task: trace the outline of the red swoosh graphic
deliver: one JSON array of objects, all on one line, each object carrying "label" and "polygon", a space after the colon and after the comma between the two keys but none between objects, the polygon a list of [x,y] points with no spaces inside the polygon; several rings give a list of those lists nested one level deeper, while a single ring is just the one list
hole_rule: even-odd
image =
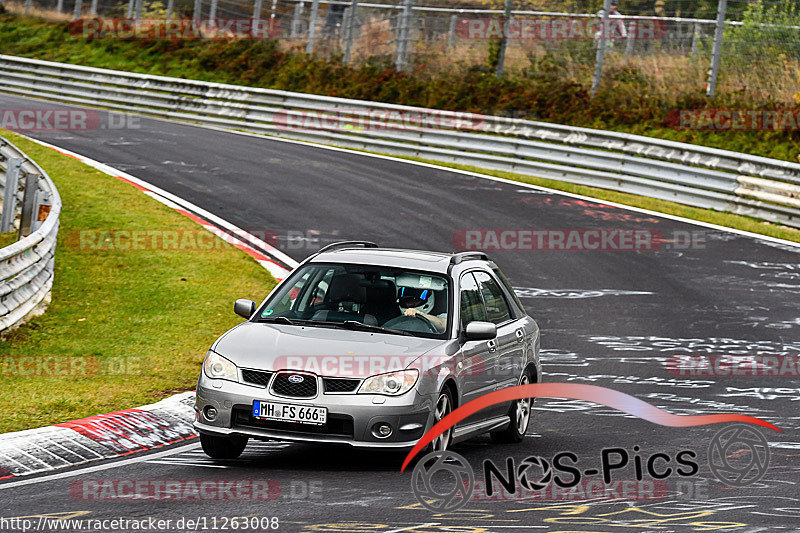
[{"label": "red swoosh graphic", "polygon": [[627,394],[600,386],[568,383],[537,383],[512,387],[493,392],[471,401],[453,411],[430,429],[412,449],[407,456],[401,468],[402,473],[410,462],[425,446],[442,433],[467,417],[485,408],[495,404],[519,399],[545,397],[583,400],[606,406],[662,426],[675,427],[687,427],[729,422],[742,422],[761,426],[781,432],[779,428],[761,419],[745,415],[735,414],[695,415],[691,416],[671,414],[644,401]]}]

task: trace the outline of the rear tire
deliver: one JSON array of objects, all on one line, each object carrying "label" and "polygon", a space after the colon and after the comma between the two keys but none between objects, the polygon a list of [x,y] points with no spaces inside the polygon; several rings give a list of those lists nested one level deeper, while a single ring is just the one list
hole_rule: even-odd
[{"label": "rear tire", "polygon": [[[491,436],[493,441],[501,443],[517,443],[522,442],[530,422],[532,402],[531,397],[513,401],[509,409],[508,414],[510,418],[510,422],[507,429],[491,432]],[[527,369],[523,374],[520,379],[519,385],[525,385],[531,383],[531,376]]]},{"label": "rear tire", "polygon": [[222,436],[218,436],[202,433],[200,433],[200,440],[203,451],[211,458],[220,460],[229,459],[236,459],[243,453],[248,441],[248,437],[238,435]]}]

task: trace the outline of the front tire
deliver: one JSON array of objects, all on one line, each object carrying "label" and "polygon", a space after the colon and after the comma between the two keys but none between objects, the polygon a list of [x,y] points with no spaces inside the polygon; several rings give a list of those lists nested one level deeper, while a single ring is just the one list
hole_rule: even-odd
[{"label": "front tire", "polygon": [[[445,387],[439,394],[435,405],[433,425],[437,424],[439,421],[452,412],[453,404],[452,394],[449,388]],[[448,428],[445,432],[435,438],[426,448],[425,453],[443,451],[447,450],[450,445],[452,438],[452,428]]]},{"label": "front tire", "polygon": [[200,433],[200,441],[204,453],[213,459],[217,459],[221,460],[228,459],[236,459],[243,453],[248,441],[248,437],[238,435],[222,436],[218,436],[202,433]]},{"label": "front tire", "polygon": [[[507,428],[499,431],[491,432],[491,437],[495,442],[508,443],[517,443],[522,442],[529,425],[531,416],[532,398],[524,398],[519,400],[515,400],[510,407],[508,414],[511,420]],[[526,385],[532,382],[528,369],[522,375],[520,379],[519,385]]]}]

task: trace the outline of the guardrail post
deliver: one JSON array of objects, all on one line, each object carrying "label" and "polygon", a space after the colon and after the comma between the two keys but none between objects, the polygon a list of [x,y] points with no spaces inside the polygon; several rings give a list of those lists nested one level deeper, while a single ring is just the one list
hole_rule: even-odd
[{"label": "guardrail post", "polygon": [[506,29],[507,29],[508,22],[511,17],[511,13],[513,0],[505,0],[504,15],[503,14],[504,22],[501,26],[502,28],[502,35],[500,43],[500,48],[498,54],[498,58],[495,75],[497,78],[501,78],[503,74],[504,64],[508,42]]},{"label": "guardrail post", "polygon": [[397,53],[396,62],[396,70],[401,71],[405,70],[407,66],[408,43],[410,39],[410,23],[412,14],[413,0],[403,0],[403,8],[399,18],[396,42],[396,49]]},{"label": "guardrail post", "polygon": [[317,23],[319,6],[319,0],[313,0],[310,17],[309,24],[308,34],[308,38],[305,51],[308,55],[313,54],[313,52],[315,41]]},{"label": "guardrail post", "polygon": [[448,32],[448,49],[452,49],[455,45],[456,33],[456,27],[458,19],[458,15],[454,13],[450,17]]},{"label": "guardrail post", "polygon": [[304,8],[304,2],[300,1],[297,5],[296,3],[293,14],[292,25],[290,33],[290,37],[296,37],[302,33],[301,26],[301,19]]},{"label": "guardrail post", "polygon": [[73,19],[73,20],[78,19],[81,17],[82,11],[82,0],[76,0],[74,8]]},{"label": "guardrail post", "polygon": [[597,93],[602,76],[604,61],[606,53],[607,41],[610,32],[609,24],[610,6],[611,0],[604,0],[603,5],[603,13],[601,22],[600,37],[597,46],[595,65],[592,84],[589,96],[594,97]]},{"label": "guardrail post", "polygon": [[346,35],[345,50],[343,60],[343,64],[349,64],[351,60],[352,47],[355,30],[355,22],[357,18],[357,14],[358,0],[352,0],[351,6],[349,8],[349,13],[346,17],[347,24],[346,25]]},{"label": "guardrail post", "polygon": [[698,47],[698,43],[700,36],[700,24],[695,22],[694,26],[691,45],[691,54],[693,55],[697,53]]},{"label": "guardrail post", "polygon": [[201,18],[202,12],[202,0],[195,0],[194,4],[193,17],[193,22],[196,28],[199,23]]},{"label": "guardrail post", "polygon": [[626,44],[626,50],[625,52],[626,56],[630,56],[633,54],[634,46],[634,37],[637,30],[637,21],[631,21],[628,25],[628,32]]},{"label": "guardrail post", "polygon": [[253,23],[252,25],[254,29],[259,27],[260,22],[261,18],[262,6],[262,0],[255,0],[253,10]]},{"label": "guardrail post", "polygon": [[46,220],[52,208],[52,196],[48,193],[40,194],[35,195],[34,208],[33,212],[34,216],[31,226],[32,231],[36,231]]},{"label": "guardrail post", "polygon": [[5,233],[12,230],[15,217],[17,198],[18,181],[23,160],[19,158],[9,158],[7,162],[7,168],[4,188],[3,207],[2,213],[0,216],[0,233]]},{"label": "guardrail post", "polygon": [[28,174],[26,178],[24,194],[21,213],[21,219],[18,237],[20,240],[32,233],[33,219],[39,193],[39,182],[40,176],[37,174]]},{"label": "guardrail post", "polygon": [[713,46],[711,64],[707,88],[707,96],[711,98],[715,96],[719,70],[722,45],[723,41],[724,23],[727,6],[727,0],[719,0],[717,16]]},{"label": "guardrail post", "polygon": [[143,0],[136,0],[135,5],[135,9],[134,18],[137,22],[142,18],[143,6]]}]

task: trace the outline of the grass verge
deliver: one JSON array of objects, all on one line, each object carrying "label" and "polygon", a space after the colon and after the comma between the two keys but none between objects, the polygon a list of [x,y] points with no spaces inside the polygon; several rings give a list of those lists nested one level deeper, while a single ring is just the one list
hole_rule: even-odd
[{"label": "grass verge", "polygon": [[[46,313],[0,338],[0,404],[8,407],[0,417],[0,432],[20,430],[148,403],[194,387],[203,356],[216,337],[241,320],[232,313],[232,303],[237,297],[260,299],[274,286],[275,280],[251,258],[207,232],[196,224],[130,186],[70,158],[4,130],[0,132],[40,164],[54,181],[63,200],[52,301]],[[148,233],[138,250],[120,248],[133,244],[120,230],[140,230]],[[176,244],[163,240],[178,235]],[[202,243],[211,243],[211,249],[202,248]]]},{"label": "grass verge", "polygon": [[0,248],[4,247],[16,242],[17,238],[17,234],[14,230],[13,232],[0,233]]},{"label": "grass verge", "polygon": [[468,165],[463,165],[408,156],[398,156],[390,154],[378,154],[383,155],[493,176],[510,180],[586,196],[670,215],[680,216],[686,218],[791,241],[800,242],[800,230],[750,217],[708,209],[693,207],[668,201],[592,187],[508,172],[492,170]]}]

